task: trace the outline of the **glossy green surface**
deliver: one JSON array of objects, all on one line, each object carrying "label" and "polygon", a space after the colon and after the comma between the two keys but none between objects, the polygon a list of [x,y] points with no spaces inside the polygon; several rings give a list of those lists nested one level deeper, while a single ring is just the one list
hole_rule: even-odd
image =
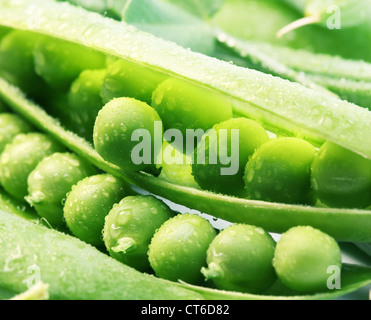
[{"label": "glossy green surface", "polygon": [[72,187],[72,190],[68,193],[64,207],[63,216],[67,226],[74,236],[92,245],[99,247],[104,247],[102,234],[106,217],[114,205],[124,197],[131,193],[130,187],[120,180],[109,174],[102,174],[88,177],[80,181]]},{"label": "glossy green surface", "polygon": [[184,214],[186,215],[179,215],[167,221],[161,226],[152,239],[148,253],[150,265],[158,277],[174,281],[182,280],[187,283],[194,284],[202,284],[203,277],[200,269],[206,265],[206,253],[209,246],[216,235],[216,231],[207,220],[197,215]]},{"label": "glossy green surface", "polygon": [[76,183],[88,176],[96,174],[95,168],[88,162],[76,155],[71,153],[54,153],[40,161],[28,177],[28,195],[26,199],[29,204],[34,207],[38,214],[46,220],[52,226],[56,227],[64,225],[63,212],[63,206],[68,193]]},{"label": "glossy green surface", "polygon": [[222,231],[217,236],[211,244],[207,252],[207,260],[208,266],[201,271],[206,278],[211,280],[220,289],[241,292],[260,293],[270,287],[275,282],[276,278],[275,272],[273,266],[273,260],[276,244],[272,237],[262,229],[253,226],[245,225],[233,225]]},{"label": "glossy green surface", "polygon": [[49,136],[42,133],[32,133],[20,134],[15,137],[10,144],[7,145],[0,158],[0,178],[1,184],[7,192],[17,199],[22,201],[27,194],[27,181],[28,177],[42,159],[56,152],[64,151],[64,147]]},{"label": "glossy green surface", "polygon": [[319,151],[312,165],[312,185],[315,192],[321,202],[331,207],[356,208],[365,208],[371,205],[371,161],[349,151],[332,143],[325,143]]},{"label": "glossy green surface", "polygon": [[263,127],[256,122],[245,118],[234,118],[213,126],[213,133],[207,132],[198,144],[195,153],[195,160],[192,166],[192,172],[198,185],[203,189],[221,193],[242,196],[244,192],[244,182],[243,177],[246,165],[251,156],[255,153],[256,149],[269,140],[269,136]]},{"label": "glossy green surface", "polygon": [[147,272],[151,270],[147,254],[150,242],[156,231],[161,225],[174,216],[174,212],[162,201],[152,196],[139,196],[130,196],[125,198],[114,206],[106,218],[103,235],[104,241],[107,249],[110,255],[117,260],[138,270]]},{"label": "glossy green surface", "polygon": [[162,125],[161,120],[156,111],[145,103],[132,98],[117,98],[107,103],[99,113],[94,126],[94,145],[97,151],[105,160],[118,166],[127,171],[140,171],[154,164],[158,154],[162,150],[155,147],[155,134],[159,135],[161,140],[162,134]]},{"label": "glossy green surface", "polygon": [[295,138],[279,138],[270,141],[260,147],[251,158],[246,166],[244,180],[249,199],[261,200],[269,202],[285,203],[290,204],[314,204],[314,200],[313,193],[311,189],[311,166],[316,154],[316,148],[309,143],[303,140]]},{"label": "glossy green surface", "polygon": [[334,280],[330,278],[336,270],[339,276],[342,268],[341,255],[341,251],[336,241],[332,238],[322,232],[311,227],[296,227],[283,234],[281,239],[277,244],[274,259],[274,267],[279,278],[285,285],[294,290],[301,292],[316,292],[325,291],[332,288],[328,288],[329,284],[333,284]]}]

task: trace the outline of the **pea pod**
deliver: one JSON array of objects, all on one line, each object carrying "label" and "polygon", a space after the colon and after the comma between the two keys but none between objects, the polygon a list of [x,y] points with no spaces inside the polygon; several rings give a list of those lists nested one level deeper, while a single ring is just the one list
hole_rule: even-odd
[{"label": "pea pod", "polygon": [[[140,273],[118,262],[90,246],[77,239],[60,232],[32,223],[5,211],[0,202],[1,207],[0,216],[0,239],[4,245],[0,253],[0,296],[4,298],[10,298],[27,290],[27,278],[32,284],[32,274],[40,271],[41,280],[49,286],[50,299],[74,299],[83,300],[122,299],[173,300],[177,299],[188,300],[197,300],[201,299],[214,300],[293,300],[334,299],[353,292],[361,288],[371,284],[371,272],[370,268],[348,265],[344,265],[342,273],[342,289],[320,294],[302,295],[294,292],[290,295],[284,295],[271,292],[266,295],[257,295],[217,290],[202,287],[170,282]],[[12,260],[8,257],[17,257]]]},{"label": "pea pod", "polygon": [[[191,52],[172,43],[161,40],[146,33],[141,32],[126,24],[117,22],[72,6],[65,3],[58,3],[51,1],[29,0],[31,1],[0,1],[0,24],[16,28],[47,34],[53,37],[84,45],[101,52],[145,66],[153,70],[181,78],[222,93],[234,99],[234,112],[257,120],[270,130],[284,132],[290,135],[300,135],[319,142],[329,140],[364,156],[371,157],[371,145],[362,137],[371,135],[371,113],[351,104],[287,81],[251,70],[237,67],[225,62]],[[40,18],[33,24],[32,13],[27,9],[30,4],[34,5]],[[60,28],[60,25],[68,25],[68,28]],[[353,129],[357,122],[357,130]],[[65,14],[59,15],[62,10]]]},{"label": "pea pod", "polygon": [[[57,4],[51,1],[30,0],[40,9],[40,15],[44,17],[36,30],[35,26],[23,24],[28,15],[25,3],[17,2],[17,6],[12,6],[12,1],[2,8],[0,3],[0,22],[14,27],[32,29],[38,32],[51,33],[54,37],[67,39],[73,42],[80,42],[84,38],[84,44],[117,57],[127,59],[155,70],[183,77],[201,86],[207,86],[232,97],[237,102],[234,106],[235,111],[254,116],[261,122],[276,127],[280,132],[289,129],[298,134],[306,134],[321,141],[326,137],[358,153],[371,157],[371,147],[363,137],[369,135],[370,113],[353,105],[282,80],[250,70],[241,68],[204,56],[192,53],[177,46],[140,32],[127,25],[118,23],[65,4]],[[187,206],[233,222],[238,222],[261,226],[269,231],[282,232],[296,225],[312,225],[340,240],[355,241],[371,241],[368,229],[371,224],[371,212],[364,210],[346,210],[284,205],[234,198],[172,184],[141,173],[124,173],[117,167],[107,163],[82,139],[65,130],[52,118],[34,104],[26,100],[22,94],[4,80],[0,80],[0,94],[12,107],[39,128],[50,133],[69,148],[103,170],[123,178],[128,182]],[[87,28],[76,28],[73,33],[67,28],[62,30],[58,27],[64,20],[72,24],[77,23]],[[301,124],[310,131],[303,129],[296,131],[292,123]],[[60,10],[66,10],[66,15],[62,17],[55,15]],[[147,50],[139,50],[140,46],[152,48],[150,54]],[[110,41],[102,41],[102,37],[106,40],[106,34],[110,35]],[[82,35],[78,30],[86,30]],[[217,75],[223,74],[223,80]],[[135,43],[137,50],[133,50]]]},{"label": "pea pod", "polygon": [[371,211],[365,210],[318,208],[314,207],[279,204],[235,198],[182,186],[164,181],[143,173],[123,173],[121,169],[103,160],[90,144],[83,139],[62,127],[59,122],[34,103],[26,99],[19,90],[0,78],[0,94],[9,105],[17,112],[23,115],[30,123],[53,136],[57,140],[62,143],[69,149],[89,161],[97,167],[122,179],[129,183],[175,202],[225,220],[237,223],[245,223],[262,227],[267,231],[280,233],[286,231],[292,227],[300,225],[310,225],[321,230],[338,240],[361,242],[371,242],[371,236],[369,231],[371,227]]},{"label": "pea pod", "polygon": [[27,289],[27,280],[31,281],[37,271],[43,282],[49,285],[50,299],[90,300],[115,299],[119,300],[126,299],[182,299],[202,299],[201,295],[169,283],[135,271],[112,259],[90,246],[77,239],[47,228],[33,224],[1,211],[0,218],[0,238],[4,245],[1,251],[1,263],[0,282],[6,289],[21,293]]}]

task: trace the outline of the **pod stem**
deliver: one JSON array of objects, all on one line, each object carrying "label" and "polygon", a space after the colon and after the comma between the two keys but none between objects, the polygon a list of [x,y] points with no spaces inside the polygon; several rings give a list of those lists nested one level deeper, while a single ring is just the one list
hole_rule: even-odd
[{"label": "pod stem", "polygon": [[224,273],[220,266],[218,264],[214,263],[210,263],[208,268],[203,267],[201,270],[201,272],[204,276],[206,280],[214,279],[223,277]]},{"label": "pod stem", "polygon": [[117,253],[121,252],[123,253],[127,253],[132,250],[136,247],[136,241],[133,239],[129,237],[123,237],[117,241],[118,243],[118,245],[112,248],[113,251]]},{"label": "pod stem", "polygon": [[288,33],[292,31],[308,25],[315,24],[319,23],[321,21],[319,15],[314,15],[316,16],[310,16],[299,19],[289,24],[281,29],[276,35],[276,37],[280,39],[281,38]]}]

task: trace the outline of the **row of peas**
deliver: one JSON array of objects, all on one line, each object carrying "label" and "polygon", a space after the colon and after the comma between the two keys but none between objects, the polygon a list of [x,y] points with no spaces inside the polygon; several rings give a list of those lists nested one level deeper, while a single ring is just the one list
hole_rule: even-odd
[{"label": "row of peas", "polygon": [[[371,205],[371,165],[369,161],[332,143],[325,143],[319,151],[303,140],[294,138],[269,139],[267,132],[257,122],[243,118],[234,119],[232,112],[233,102],[214,92],[159,73],[123,60],[118,60],[77,45],[22,31],[11,31],[2,39],[0,47],[0,74],[23,89],[32,97],[41,103],[52,114],[60,118],[63,124],[89,141],[93,141],[93,129],[96,118],[103,105],[118,97],[130,97],[143,102],[140,109],[139,102],[134,103],[139,112],[138,119],[131,115],[132,122],[124,124],[119,116],[112,128],[99,128],[110,138],[100,150],[108,149],[108,155],[102,154],[108,160],[127,169],[135,170],[144,169],[133,166],[132,161],[126,161],[134,144],[129,141],[132,131],[141,127],[153,132],[152,119],[161,120],[165,129],[178,129],[185,135],[187,129],[201,129],[205,131],[212,128],[218,132],[225,128],[229,133],[226,143],[230,155],[232,151],[230,131],[236,129],[240,131],[239,150],[239,170],[237,174],[230,176],[220,174],[220,169],[225,165],[222,158],[216,163],[199,164],[195,153],[194,165],[163,164],[156,169],[150,168],[151,173],[160,171],[160,177],[172,182],[225,194],[278,203],[313,205],[317,203],[331,207],[365,208]],[[206,160],[212,152],[220,153],[218,149],[220,136],[212,141],[205,135],[199,140],[199,147],[206,148]],[[191,156],[182,149],[173,148],[180,158]],[[113,137],[115,132],[122,132],[119,136]],[[169,147],[165,140],[163,150]],[[109,113],[105,125],[110,121]],[[112,105],[109,112],[115,112]],[[98,140],[95,146],[100,149]]]},{"label": "row of peas", "polygon": [[[3,148],[0,160],[0,180],[5,190],[19,199],[23,196],[35,208],[36,212],[53,226],[60,226],[65,223],[72,234],[82,240],[98,247],[104,246],[112,257],[142,272],[153,272],[159,277],[174,281],[180,280],[194,284],[206,284],[205,280],[212,280],[212,285],[220,289],[254,293],[262,292],[272,286],[278,278],[289,288],[301,292],[308,292],[325,290],[329,276],[327,267],[334,266],[341,268],[341,252],[335,240],[318,230],[308,227],[299,227],[289,230],[277,244],[271,236],[261,228],[247,225],[233,225],[219,232],[213,228],[209,221],[197,215],[185,214],[178,214],[162,201],[152,196],[135,195],[127,185],[109,174],[96,173],[94,168],[72,153],[62,152],[63,148],[45,134],[33,132],[31,127],[16,115],[3,112],[0,116],[0,132],[3,144]],[[28,195],[24,195],[23,184],[26,179],[28,188]]]}]

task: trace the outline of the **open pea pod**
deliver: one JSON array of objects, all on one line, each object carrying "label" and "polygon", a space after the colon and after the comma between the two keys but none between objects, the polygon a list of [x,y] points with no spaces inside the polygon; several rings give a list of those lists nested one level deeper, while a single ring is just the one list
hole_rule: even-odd
[{"label": "open pea pod", "polygon": [[150,275],[143,274],[120,263],[91,246],[75,238],[55,230],[49,229],[21,218],[15,213],[4,210],[0,201],[0,241],[4,244],[0,253],[0,299],[8,299],[27,290],[37,276],[41,276],[40,280],[48,286],[50,299],[100,300],[105,299],[117,300],[124,299],[166,300],[173,299],[190,300],[332,300],[351,293],[371,284],[371,268],[351,265],[344,265],[342,272],[342,284],[341,289],[320,293],[301,295],[283,288],[280,284],[275,285],[265,294],[257,295],[217,290],[209,288],[173,282],[156,278]]},{"label": "open pea pod", "polygon": [[0,96],[17,112],[21,114],[35,126],[51,135],[75,153],[88,160],[99,168],[124,180],[131,184],[168,199],[174,202],[188,207],[234,223],[244,223],[257,225],[271,232],[281,233],[294,226],[301,225],[310,225],[322,230],[340,241],[361,242],[371,242],[371,211],[365,210],[334,209],[272,203],[249,200],[226,196],[197,189],[176,185],[144,173],[128,173],[113,165],[103,160],[93,147],[82,138],[62,127],[58,121],[49,115],[41,108],[27,99],[21,91],[0,78]]},{"label": "open pea pod", "polygon": [[171,75],[223,93],[234,101],[235,113],[255,119],[265,125],[267,129],[307,138],[313,141],[321,142],[329,140],[371,159],[371,145],[363,138],[371,135],[371,112],[349,103],[284,80],[249,69],[237,67],[228,63],[189,51],[173,43],[161,40],[124,23],[115,21],[66,3],[60,3],[50,0],[25,0],[9,1],[1,0],[0,5],[0,24],[14,28],[32,31],[84,45],[96,50],[142,65],[156,71]]}]

